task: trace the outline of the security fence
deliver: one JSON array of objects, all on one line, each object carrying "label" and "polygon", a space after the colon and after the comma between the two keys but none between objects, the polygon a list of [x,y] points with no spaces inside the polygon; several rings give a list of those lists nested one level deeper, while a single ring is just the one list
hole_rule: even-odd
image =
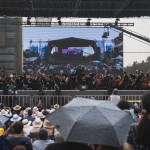
[{"label": "security fence", "polygon": [[[30,96],[32,95],[0,95],[0,103],[2,103],[6,106],[15,106],[17,104],[23,106],[27,105],[31,107],[37,105],[39,100],[42,100],[42,103],[44,108],[49,107],[57,103],[58,104],[61,106],[65,105],[66,104],[74,98],[76,97],[80,97],[85,98],[99,100],[107,100],[109,96],[110,95],[77,95],[73,96],[67,95],[45,95],[41,96],[37,95]],[[139,106],[141,103],[141,101],[142,95],[119,95],[121,96],[121,100],[126,100],[131,104],[137,103]]]}]

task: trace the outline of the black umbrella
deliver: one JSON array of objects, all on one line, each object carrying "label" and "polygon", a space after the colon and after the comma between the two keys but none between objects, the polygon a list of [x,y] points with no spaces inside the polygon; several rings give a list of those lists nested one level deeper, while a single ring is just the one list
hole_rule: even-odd
[{"label": "black umbrella", "polygon": [[66,140],[66,141],[75,142],[98,144],[108,145],[118,147],[122,145],[125,142],[128,131],[130,126],[133,121],[133,120],[130,114],[121,110],[111,102],[110,101],[96,100],[81,98],[74,98],[71,102],[57,110],[48,116],[48,120],[54,123],[54,125],[61,127],[59,129],[62,135]]}]

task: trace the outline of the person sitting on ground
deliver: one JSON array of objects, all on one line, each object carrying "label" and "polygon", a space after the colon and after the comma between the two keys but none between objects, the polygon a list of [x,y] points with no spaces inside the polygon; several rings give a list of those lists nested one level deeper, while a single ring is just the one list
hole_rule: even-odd
[{"label": "person sitting on ground", "polygon": [[39,132],[39,139],[35,140],[32,145],[33,145],[33,150],[44,150],[47,146],[48,145],[55,142],[53,141],[55,140],[52,140],[48,139],[48,133],[46,129],[42,129],[42,127]]}]

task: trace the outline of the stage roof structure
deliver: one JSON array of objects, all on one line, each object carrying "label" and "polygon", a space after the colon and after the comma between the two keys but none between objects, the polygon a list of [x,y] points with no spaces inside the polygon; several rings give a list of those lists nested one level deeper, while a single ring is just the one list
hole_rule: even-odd
[{"label": "stage roof structure", "polygon": [[133,17],[150,16],[150,0],[98,0],[0,0],[0,16],[7,16],[28,17],[66,17],[95,18],[116,18],[129,17]]}]

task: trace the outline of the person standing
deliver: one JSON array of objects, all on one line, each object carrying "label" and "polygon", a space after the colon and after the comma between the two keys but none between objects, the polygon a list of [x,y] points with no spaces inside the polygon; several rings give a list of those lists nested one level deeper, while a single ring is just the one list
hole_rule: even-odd
[{"label": "person standing", "polygon": [[118,105],[119,102],[121,98],[120,97],[118,94],[118,89],[115,88],[113,91],[113,93],[109,96],[108,100],[109,100],[116,105]]},{"label": "person standing", "polygon": [[49,144],[54,143],[54,141],[49,139],[48,138],[48,131],[46,129],[42,129],[42,127],[39,132],[39,139],[35,140],[32,145],[33,145],[33,150],[44,150]]}]

